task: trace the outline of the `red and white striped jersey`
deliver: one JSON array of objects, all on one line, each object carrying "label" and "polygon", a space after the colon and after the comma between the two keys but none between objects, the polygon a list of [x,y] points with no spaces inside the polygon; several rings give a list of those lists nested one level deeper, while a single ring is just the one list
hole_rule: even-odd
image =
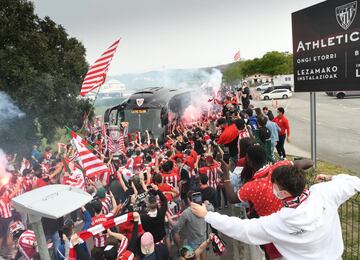
[{"label": "red and white striped jersey", "polygon": [[180,177],[178,172],[173,170],[169,173],[161,173],[163,178],[163,182],[168,184],[174,187],[175,188],[179,188],[178,185],[179,180],[180,182]]},{"label": "red and white striped jersey", "polygon": [[27,230],[22,233],[18,240],[18,244],[17,245],[24,258],[27,260],[31,260],[36,252],[36,238],[35,233],[31,230]]},{"label": "red and white striped jersey", "polygon": [[[13,183],[9,185],[7,190],[6,193],[8,195],[12,193],[15,189],[16,188],[16,184],[14,183]],[[24,183],[23,181],[18,191],[16,192],[15,197],[18,196],[19,196],[25,192]]]},{"label": "red and white striped jersey", "polygon": [[[94,247],[105,247],[106,245],[106,241],[107,237],[105,233],[101,232],[93,236],[94,243]],[[101,214],[103,215],[95,216],[92,219],[91,227],[93,227],[99,224],[101,224],[107,221],[108,219],[105,215]]]},{"label": "red and white striped jersey", "polygon": [[3,218],[10,218],[12,217],[11,206],[11,201],[9,197],[8,196],[4,196],[0,198],[0,217]]},{"label": "red and white striped jersey", "polygon": [[215,189],[216,189],[220,182],[219,169],[219,165],[217,164],[215,164],[211,166],[206,166],[199,169],[199,173],[202,174],[206,174],[208,178],[208,182],[209,186]]},{"label": "red and white striped jersey", "polygon": [[34,182],[33,178],[29,177],[24,177],[23,179],[22,186],[22,190],[23,188],[24,192],[28,192],[28,191],[32,190],[33,184],[33,180]]},{"label": "red and white striped jersey", "polygon": [[118,258],[125,253],[126,250],[128,246],[128,240],[125,236],[120,242],[118,250],[117,254],[118,252]]},{"label": "red and white striped jersey", "polygon": [[102,207],[102,212],[105,216],[106,215],[111,211],[112,200],[110,196],[107,196],[103,199],[101,199]]},{"label": "red and white striped jersey", "polygon": [[84,176],[83,172],[79,169],[74,170],[70,176],[64,176],[63,181],[64,185],[68,185],[74,187],[81,188],[79,189],[85,190],[85,183]]},{"label": "red and white striped jersey", "polygon": [[239,148],[240,146],[240,140],[244,138],[249,138],[250,136],[250,135],[247,129],[246,128],[243,130],[239,131],[238,146]]}]

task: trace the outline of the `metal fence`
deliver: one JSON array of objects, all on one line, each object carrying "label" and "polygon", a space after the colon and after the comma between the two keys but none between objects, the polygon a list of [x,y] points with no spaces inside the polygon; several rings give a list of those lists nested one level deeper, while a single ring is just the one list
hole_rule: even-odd
[{"label": "metal fence", "polygon": [[341,206],[339,210],[339,214],[341,223],[342,230],[344,243],[344,247],[343,260],[351,260],[360,259],[360,232],[359,228],[360,220],[360,197],[358,194],[357,196],[348,201]]},{"label": "metal fence", "polygon": [[[344,247],[344,252],[342,258],[344,260],[360,260],[360,199],[360,195],[358,194],[340,206],[339,210],[339,214],[341,225],[343,237]],[[315,181],[316,172],[313,170],[308,170],[307,181],[308,186],[315,184],[314,179]]]}]

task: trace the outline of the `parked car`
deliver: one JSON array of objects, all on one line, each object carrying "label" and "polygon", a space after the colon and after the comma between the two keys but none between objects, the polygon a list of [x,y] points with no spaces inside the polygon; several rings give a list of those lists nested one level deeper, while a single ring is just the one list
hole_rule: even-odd
[{"label": "parked car", "polygon": [[264,83],[256,87],[256,90],[259,91],[263,91],[270,87],[272,87],[272,84],[269,82],[265,83]]},{"label": "parked car", "polygon": [[358,91],[334,91],[332,95],[332,96],[336,96],[338,99],[342,99],[346,97],[355,96],[360,96],[360,90]]},{"label": "parked car", "polygon": [[287,99],[291,97],[292,97],[292,92],[290,90],[286,89],[276,89],[268,93],[265,93],[261,94],[260,99],[266,100],[273,99]]},{"label": "parked car", "polygon": [[263,94],[265,93],[269,93],[274,90],[279,89],[289,89],[287,90],[292,91],[292,89],[291,85],[281,85],[277,86],[272,86],[267,88],[263,93]]}]

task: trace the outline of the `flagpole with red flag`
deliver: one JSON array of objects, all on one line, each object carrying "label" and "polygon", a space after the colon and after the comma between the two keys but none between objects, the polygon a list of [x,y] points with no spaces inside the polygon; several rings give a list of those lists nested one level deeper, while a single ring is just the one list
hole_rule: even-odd
[{"label": "flagpole with red flag", "polygon": [[235,53],[234,57],[233,57],[235,62],[236,62],[240,61],[240,57],[241,59],[240,54],[240,50],[239,48],[238,52]]}]

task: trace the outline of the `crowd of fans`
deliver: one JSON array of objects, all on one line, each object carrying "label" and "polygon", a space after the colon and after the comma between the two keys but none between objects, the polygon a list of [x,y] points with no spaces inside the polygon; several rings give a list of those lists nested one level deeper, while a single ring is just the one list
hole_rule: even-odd
[{"label": "crowd of fans", "polygon": [[[245,83],[238,91],[225,93],[223,98],[212,99],[220,109],[218,113],[214,112],[211,116],[205,115],[196,122],[177,122],[162,140],[153,137],[149,131],[127,134],[124,149],[111,153],[102,147],[101,131],[88,133],[86,137],[96,155],[107,164],[109,171],[89,179],[85,176],[80,163],[76,160],[77,152],[71,144],[59,144],[58,152],[47,148],[41,152],[35,145],[30,157],[19,162],[14,156],[8,156],[7,172],[11,173],[10,179],[0,187],[0,251],[3,258],[16,259],[38,259],[36,240],[27,216],[15,211],[11,205],[11,199],[26,192],[48,185],[60,183],[83,189],[93,197],[92,201],[80,209],[57,220],[42,218],[44,232],[54,259],[173,259],[206,259],[206,251],[210,246],[218,256],[224,252],[224,243],[219,232],[229,233],[229,222],[224,226],[228,229],[223,231],[217,219],[207,211],[215,212],[232,204],[245,209],[247,217],[252,219],[270,215],[286,207],[296,206],[305,200],[310,193],[302,187],[303,170],[313,166],[310,160],[297,158],[293,161],[286,160],[284,141],[290,134],[289,124],[283,108],[277,108],[278,115],[275,119],[269,108],[254,108],[250,103],[250,93]],[[282,257],[277,243],[268,239],[255,239],[234,234],[235,238],[242,239],[249,243],[261,244],[268,260]],[[110,228],[93,234],[92,240],[85,241],[80,232],[105,224]],[[281,181],[281,174],[291,176],[290,182],[300,183],[295,192]],[[127,215],[127,221],[117,224],[123,215]],[[288,193],[283,192],[283,188],[288,188]],[[276,147],[278,156],[273,153]],[[274,188],[274,179],[278,186]]]}]

